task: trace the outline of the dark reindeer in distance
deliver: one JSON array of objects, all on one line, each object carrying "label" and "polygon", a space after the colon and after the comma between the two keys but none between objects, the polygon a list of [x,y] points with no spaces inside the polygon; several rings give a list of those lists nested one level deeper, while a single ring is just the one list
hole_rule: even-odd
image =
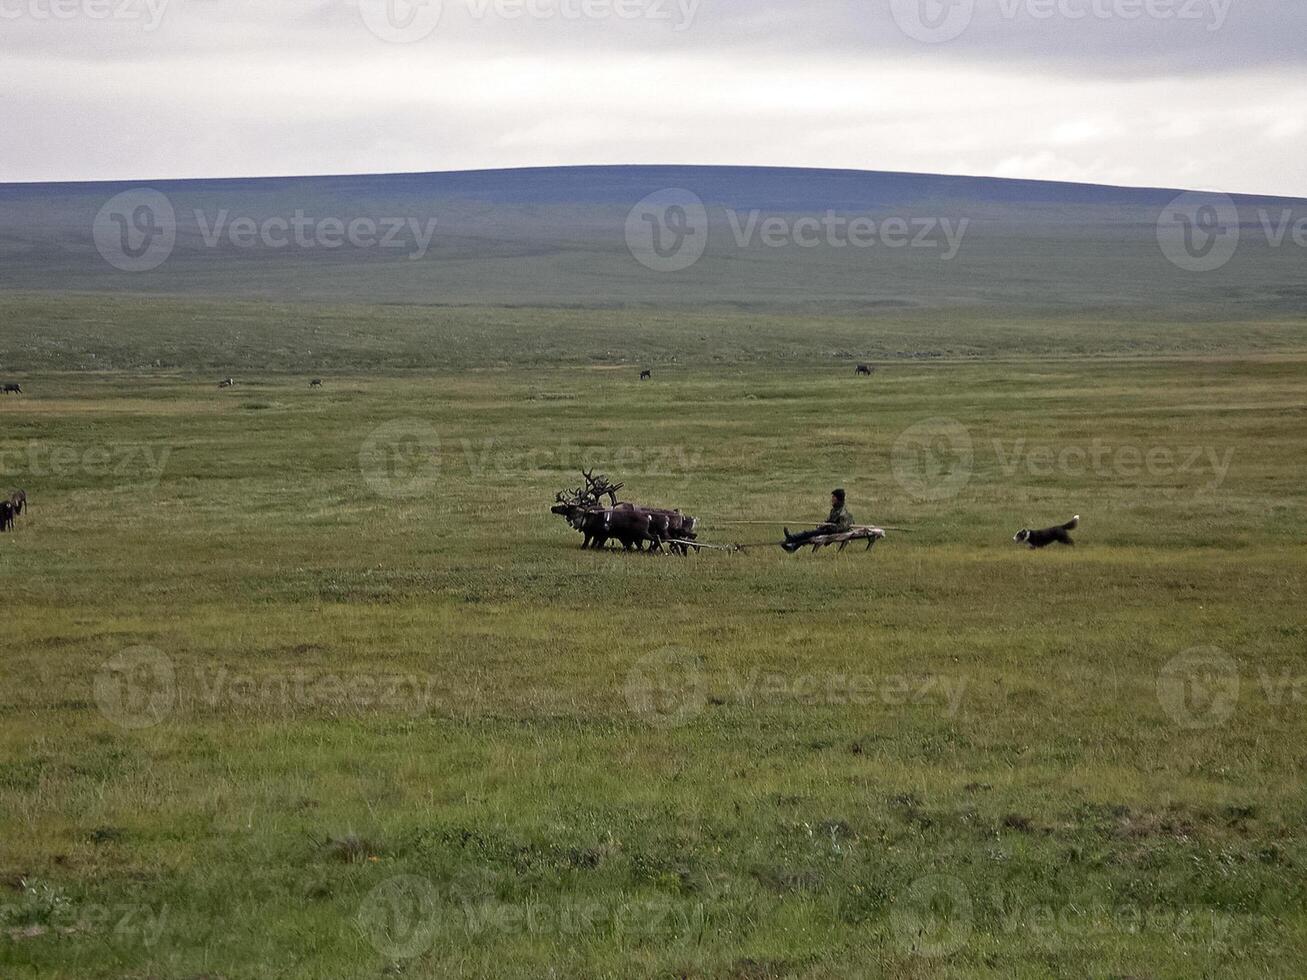
[{"label": "dark reindeer in distance", "polygon": [[234,378],[227,378],[219,382],[218,387],[219,389],[230,388],[234,387],[235,383]]},{"label": "dark reindeer in distance", "polygon": [[323,383],[322,379],[315,379],[317,378],[311,380],[309,384],[310,388],[323,388]]},{"label": "dark reindeer in distance", "polygon": [[854,373],[859,376],[871,376],[874,372],[875,368],[868,364],[858,364]]},{"label": "dark reindeer in distance", "polygon": [[13,505],[7,500],[0,500],[0,533],[12,530],[14,525],[14,512]]},{"label": "dark reindeer in distance", "polygon": [[652,379],[652,370],[643,370],[640,375],[640,381],[648,380]]},{"label": "dark reindeer in distance", "polygon": [[3,385],[3,393],[7,395],[10,394],[21,394],[23,393],[21,385],[16,383],[7,383]]}]

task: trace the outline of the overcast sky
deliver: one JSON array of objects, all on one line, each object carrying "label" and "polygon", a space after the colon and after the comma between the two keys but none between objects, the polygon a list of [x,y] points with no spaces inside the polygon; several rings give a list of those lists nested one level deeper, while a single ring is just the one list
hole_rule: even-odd
[{"label": "overcast sky", "polygon": [[1307,2],[1286,0],[428,0],[416,6],[407,0],[0,0],[0,181],[119,179],[408,171],[599,163],[759,164],[956,173],[1307,196]]}]

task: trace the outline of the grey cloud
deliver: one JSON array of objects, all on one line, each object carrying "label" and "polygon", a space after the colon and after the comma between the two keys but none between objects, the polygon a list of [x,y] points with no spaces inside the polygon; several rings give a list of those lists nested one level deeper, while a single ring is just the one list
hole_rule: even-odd
[{"label": "grey cloud", "polygon": [[[1307,194],[1307,108],[1302,101],[1307,4],[1235,0],[1217,31],[1195,22],[1030,16],[1024,3],[1139,4],[1169,0],[980,0],[958,35],[939,44],[916,40],[900,27],[890,0],[702,0],[688,30],[664,21],[474,16],[470,3],[559,2],[555,0],[444,0],[444,14],[432,35],[412,44],[385,43],[367,29],[356,5],[337,0],[171,0],[156,30],[148,30],[146,0],[134,0],[141,18],[45,20],[28,16],[0,22],[0,180],[111,179],[396,171],[594,163],[712,163],[893,169]],[[50,0],[0,0],[8,12]],[[122,0],[70,0],[119,8]]]},{"label": "grey cloud", "polygon": [[[634,0],[651,15],[626,19],[613,14],[614,5],[633,0],[439,0],[444,12],[433,33],[412,47],[438,57],[449,47],[482,46],[489,52],[539,53],[550,48],[574,52],[626,49],[636,52],[756,52],[759,56],[895,54],[943,63],[1024,61],[1050,72],[1094,71],[1129,77],[1238,71],[1270,66],[1300,65],[1307,61],[1307,4],[1265,0],[782,0]],[[140,12],[138,17],[98,19],[81,16],[62,21],[22,16],[0,21],[3,48],[10,57],[25,54],[90,61],[172,57],[226,51],[268,54],[348,53],[369,46],[390,47],[367,32],[355,0],[279,0],[276,5],[248,0],[72,0],[85,5],[98,3]],[[909,35],[903,21],[951,10],[971,11],[957,37],[928,44]],[[52,0],[0,0],[0,10],[26,11],[48,5]],[[608,11],[600,16],[562,17],[562,9]],[[156,29],[150,29],[152,6],[164,9]],[[532,9],[554,14],[548,17],[532,16]]]}]

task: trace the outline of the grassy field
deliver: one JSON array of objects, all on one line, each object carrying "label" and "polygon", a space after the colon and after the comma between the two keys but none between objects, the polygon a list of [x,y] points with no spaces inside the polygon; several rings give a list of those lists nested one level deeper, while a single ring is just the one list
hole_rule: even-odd
[{"label": "grassy field", "polygon": [[[0,471],[32,504],[0,546],[5,591],[0,740],[0,975],[7,977],[1083,977],[1301,976],[1307,950],[1304,570],[1307,566],[1307,332],[1294,320],[1201,325],[1109,316],[1039,321],[959,312],[865,319],[515,310],[329,309],[156,299],[4,298],[5,370],[26,392],[0,401]],[[584,464],[626,481],[629,498],[699,514],[705,541],[761,543],[779,531],[726,521],[820,519],[831,486],[846,486],[857,518],[905,528],[875,550],[786,557],[773,547],[688,558],[586,553],[547,507]],[[1083,515],[1077,548],[1028,553],[1012,534]],[[882,365],[873,380],[853,378],[857,358]]]}]

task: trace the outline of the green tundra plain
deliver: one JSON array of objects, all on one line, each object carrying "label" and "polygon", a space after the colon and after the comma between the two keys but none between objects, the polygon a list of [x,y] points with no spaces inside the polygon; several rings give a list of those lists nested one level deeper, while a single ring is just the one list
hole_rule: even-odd
[{"label": "green tundra plain", "polygon": [[[599,977],[1295,977],[1307,961],[1307,622],[1304,617],[1307,506],[1307,326],[1299,315],[1199,320],[1136,311],[1083,314],[933,309],[850,314],[286,304],[163,296],[0,294],[1,372],[24,390],[0,399],[0,470],[31,504],[0,544],[4,592],[0,743],[0,977],[84,978]],[[626,482],[625,497],[699,515],[703,542],[756,546],[682,557],[588,552],[548,508],[586,466]],[[786,556],[773,546],[782,522],[819,521],[837,484],[857,519],[896,528],[877,549]],[[1028,552],[1011,536],[1078,515],[1077,547]]]}]

